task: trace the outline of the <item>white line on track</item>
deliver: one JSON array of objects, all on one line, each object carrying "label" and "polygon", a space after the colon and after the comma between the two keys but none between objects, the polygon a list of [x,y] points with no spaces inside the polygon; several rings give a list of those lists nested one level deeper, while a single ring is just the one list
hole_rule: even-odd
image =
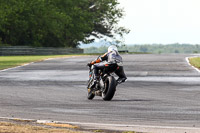
[{"label": "white line on track", "polygon": [[[30,63],[23,64],[19,66],[13,67],[7,69],[0,70],[0,72],[4,72],[4,71],[12,70],[12,69],[20,68],[20,67],[23,67],[35,63],[35,62],[30,62]],[[52,60],[57,58],[48,58],[41,61]],[[69,58],[69,57],[60,57],[60,58]],[[72,56],[71,58],[77,57],[76,56]],[[36,61],[37,62],[37,61]]]},{"label": "white line on track", "polygon": [[200,73],[200,70],[199,69],[195,67],[190,64],[189,59],[190,58],[200,57],[200,56],[195,56],[191,57],[187,57],[185,58],[188,64],[193,68]]},{"label": "white line on track", "polygon": [[29,62],[31,63],[27,63],[19,66],[6,69],[0,70],[0,72],[2,72],[14,69],[18,68],[29,65],[35,62]]},{"label": "white line on track", "polygon": [[[8,68],[7,69],[0,70],[0,72],[8,71],[8,70],[16,69],[16,68],[20,68],[20,67],[28,66],[28,65],[35,63],[35,62],[26,63],[19,66]],[[56,58],[48,58],[41,61],[51,60]],[[37,62],[37,61],[36,62]]]}]

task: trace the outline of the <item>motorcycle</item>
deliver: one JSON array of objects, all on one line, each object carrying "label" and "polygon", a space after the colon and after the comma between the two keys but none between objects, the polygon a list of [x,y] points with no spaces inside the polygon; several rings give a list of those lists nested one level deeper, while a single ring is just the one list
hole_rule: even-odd
[{"label": "motorcycle", "polygon": [[87,86],[88,92],[88,96],[86,97],[90,100],[91,100],[96,96],[100,96],[104,99],[102,100],[108,101],[112,100],[112,99],[114,95],[116,90],[116,86],[121,83],[120,81],[116,81],[116,79],[114,77],[114,73],[117,68],[117,67],[111,69],[113,70],[111,70],[107,68],[102,69],[104,70],[99,70],[99,74],[100,76],[96,84],[94,86],[94,74],[93,70],[94,66],[92,65],[93,66],[89,67],[89,78]]}]

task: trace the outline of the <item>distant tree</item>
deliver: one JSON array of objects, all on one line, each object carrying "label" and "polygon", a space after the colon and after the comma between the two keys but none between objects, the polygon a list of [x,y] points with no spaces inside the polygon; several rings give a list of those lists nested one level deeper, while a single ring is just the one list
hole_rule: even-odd
[{"label": "distant tree", "polygon": [[179,53],[179,50],[175,50],[174,53]]},{"label": "distant tree", "polygon": [[145,45],[140,47],[140,52],[147,52],[148,50],[147,46],[148,48],[148,46]]},{"label": "distant tree", "polygon": [[116,35],[122,36],[130,31],[122,27],[117,26],[119,21],[123,16],[123,10],[118,7],[118,3],[119,4],[117,0],[0,0],[0,37],[3,44],[20,45],[42,46],[47,47],[77,47],[80,42],[89,43],[95,40],[93,38],[99,38],[108,37],[115,38]]},{"label": "distant tree", "polygon": [[[142,52],[155,53],[159,54],[164,53],[200,53],[200,45],[196,44],[198,45],[184,44],[171,44],[167,45],[155,44],[152,45],[148,44],[150,45],[144,44],[146,45],[127,45],[126,50],[127,48],[129,52]],[[99,47],[101,48],[96,48],[96,53],[103,50],[100,50],[104,48],[105,47],[103,47]],[[89,54],[94,48],[91,48],[93,49],[87,48],[91,50],[88,51]],[[120,48],[119,49],[120,51]]]}]

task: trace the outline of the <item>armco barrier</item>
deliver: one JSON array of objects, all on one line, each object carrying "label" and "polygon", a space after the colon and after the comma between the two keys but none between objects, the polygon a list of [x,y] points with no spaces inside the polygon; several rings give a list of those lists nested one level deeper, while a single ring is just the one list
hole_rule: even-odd
[{"label": "armco barrier", "polygon": [[20,46],[12,46],[10,47],[0,47],[0,54],[1,56],[12,55],[61,55],[72,54],[76,54],[76,53],[78,54],[83,53],[83,49],[73,48],[58,48],[42,47],[36,47]]}]

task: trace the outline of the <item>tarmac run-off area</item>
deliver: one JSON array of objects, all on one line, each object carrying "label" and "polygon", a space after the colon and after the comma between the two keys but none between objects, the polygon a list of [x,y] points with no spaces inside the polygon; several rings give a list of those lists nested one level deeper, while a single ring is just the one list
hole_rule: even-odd
[{"label": "tarmac run-off area", "polygon": [[118,86],[116,93],[112,101],[104,101],[99,97],[95,97],[94,100],[87,100],[87,92],[86,85],[88,77],[88,69],[85,64],[97,57],[89,56],[68,58],[52,59],[34,63],[28,65],[2,71],[0,71],[0,118],[16,118],[53,121],[65,122],[80,125],[86,128],[93,128],[134,131],[159,133],[162,132],[182,132],[193,133],[200,132],[200,73],[190,66],[186,61],[186,57],[191,57],[197,55],[181,54],[139,54],[135,55],[123,54],[124,66],[125,72],[128,78],[127,82]]}]

